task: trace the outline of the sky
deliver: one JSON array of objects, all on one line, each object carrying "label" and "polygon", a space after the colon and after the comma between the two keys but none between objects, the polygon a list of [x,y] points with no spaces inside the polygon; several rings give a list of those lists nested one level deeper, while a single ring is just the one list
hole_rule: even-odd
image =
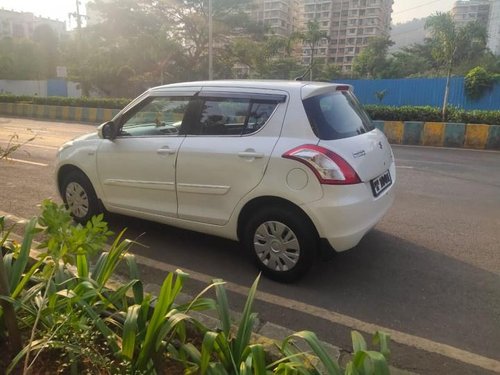
[{"label": "sky", "polygon": [[[68,14],[76,11],[76,0],[0,0],[0,8],[19,11],[26,11],[31,12],[38,16],[46,17],[66,22],[68,28],[75,28],[75,22],[74,17],[69,21]],[[399,23],[408,21],[417,18],[425,17],[437,11],[441,11],[445,12],[451,10],[453,3],[457,0],[394,0],[392,17],[393,23]],[[84,5],[87,0],[79,0]],[[82,13],[84,8],[82,5]]]}]

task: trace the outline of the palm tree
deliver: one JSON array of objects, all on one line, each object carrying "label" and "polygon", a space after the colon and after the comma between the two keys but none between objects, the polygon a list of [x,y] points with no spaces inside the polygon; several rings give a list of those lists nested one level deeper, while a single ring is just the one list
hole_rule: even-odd
[{"label": "palm tree", "polygon": [[449,91],[450,79],[453,68],[461,62],[465,60],[474,53],[481,52],[486,48],[487,38],[487,29],[477,21],[471,22],[462,27],[458,26],[454,21],[451,13],[444,13],[439,12],[429,17],[426,22],[425,28],[430,30],[431,35],[432,55],[436,62],[444,67],[446,71],[446,84],[442,109],[442,119],[445,120]]},{"label": "palm tree", "polygon": [[310,80],[312,81],[313,77],[314,59],[315,55],[315,51],[318,45],[321,40],[328,39],[328,35],[326,31],[320,29],[320,24],[316,21],[309,21],[307,25],[307,29],[305,32],[299,33],[298,37],[303,41],[303,43],[309,47],[311,51],[310,63],[308,68],[309,70]]}]

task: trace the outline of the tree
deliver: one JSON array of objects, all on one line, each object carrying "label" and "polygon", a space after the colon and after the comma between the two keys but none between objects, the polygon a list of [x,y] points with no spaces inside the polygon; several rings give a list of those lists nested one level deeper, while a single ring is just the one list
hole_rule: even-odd
[{"label": "tree", "polygon": [[59,59],[59,38],[50,26],[43,23],[35,28],[33,36],[33,40],[36,44],[36,49],[38,64],[38,72],[40,78],[54,78],[56,75],[56,69]]},{"label": "tree", "polygon": [[0,40],[0,68],[0,79],[8,79],[33,80],[41,78],[39,72],[39,61],[37,53],[37,45],[32,41],[25,39],[4,38]]},{"label": "tree", "polygon": [[[87,5],[96,9],[102,19],[101,23],[82,30],[80,41],[74,40],[66,46],[65,58],[69,61],[71,77],[81,82],[82,86],[98,88],[108,95],[119,96],[136,96],[137,92],[154,85],[190,80],[207,79],[208,68],[208,2],[204,0],[115,0],[107,1],[95,0]],[[230,77],[232,65],[236,58],[229,53],[227,46],[236,38],[258,39],[264,37],[263,27],[251,22],[244,10],[253,1],[249,0],[213,0],[213,15],[215,56],[214,67],[216,77]]]},{"label": "tree", "polygon": [[382,78],[387,69],[387,55],[389,47],[394,44],[388,37],[375,37],[370,39],[368,45],[362,49],[360,53],[356,57],[353,62],[353,70],[362,77],[373,78]]},{"label": "tree", "polygon": [[432,57],[430,44],[425,43],[423,44],[414,44],[410,46],[402,48],[402,49],[391,54],[387,61],[388,65],[386,73],[389,76],[393,78],[401,78],[415,76],[425,76],[431,74],[435,68],[435,63]]},{"label": "tree", "polygon": [[320,42],[320,41],[328,39],[328,33],[320,29],[320,24],[316,21],[309,21],[307,24],[307,29],[303,32],[298,33],[297,37],[301,39],[305,45],[309,47],[310,51],[310,61],[308,69],[309,69],[309,78],[312,82],[314,75],[314,65],[315,53]]},{"label": "tree", "polygon": [[446,114],[449,91],[450,79],[453,69],[468,58],[486,49],[487,37],[487,31],[485,26],[480,24],[478,21],[471,22],[460,28],[454,21],[450,13],[442,13],[438,12],[427,19],[425,27],[430,30],[431,36],[430,42],[432,47],[432,56],[437,63],[445,69],[446,75],[446,83],[442,109],[442,117],[444,122]]}]

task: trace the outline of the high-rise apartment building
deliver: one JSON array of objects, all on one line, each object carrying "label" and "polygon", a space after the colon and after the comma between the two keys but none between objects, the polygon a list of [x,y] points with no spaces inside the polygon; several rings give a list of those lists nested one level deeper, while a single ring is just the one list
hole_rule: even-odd
[{"label": "high-rise apartment building", "polygon": [[33,36],[36,28],[41,25],[46,25],[50,26],[54,33],[60,37],[66,33],[66,26],[65,22],[42,17],[38,17],[29,12],[20,12],[4,9],[0,9],[0,38],[5,37],[24,38],[31,39]]},{"label": "high-rise apartment building", "polygon": [[488,26],[488,46],[491,51],[496,55],[500,55],[500,0],[492,0],[490,3],[490,10]]},{"label": "high-rise apartment building", "polygon": [[250,15],[253,19],[265,25],[269,28],[270,33],[280,36],[289,37],[293,31],[295,31],[300,24],[299,20],[300,0],[254,0],[254,3]]},{"label": "high-rise apartment building", "polygon": [[500,55],[500,0],[463,0],[459,1],[456,1],[451,12],[451,13],[456,24],[463,26],[472,21],[478,21],[487,27],[488,35],[488,47],[495,55]]},{"label": "high-rise apartment building", "polygon": [[[303,29],[306,29],[309,21],[317,21],[321,30],[325,31],[328,37],[320,41],[314,53],[317,58],[326,63],[338,65],[345,72],[351,71],[354,58],[368,43],[371,37],[389,36],[393,0],[302,0],[303,12]],[[311,55],[311,47],[303,45],[303,63],[308,63]]]},{"label": "high-rise apartment building", "polygon": [[451,11],[454,20],[457,25],[462,26],[472,21],[478,21],[485,25],[488,25],[490,6],[490,0],[464,0],[462,1],[456,1]]}]

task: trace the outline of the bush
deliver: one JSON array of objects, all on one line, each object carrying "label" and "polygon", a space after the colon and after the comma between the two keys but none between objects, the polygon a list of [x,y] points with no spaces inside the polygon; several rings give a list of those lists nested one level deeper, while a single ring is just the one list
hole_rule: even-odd
[{"label": "bush", "polygon": [[467,97],[473,100],[477,100],[487,93],[488,91],[492,89],[495,82],[499,77],[499,75],[487,72],[483,67],[478,66],[470,70],[467,74],[464,79],[464,84],[465,90]]},{"label": "bush", "polygon": [[[436,107],[424,106],[405,106],[401,107],[372,105],[367,105],[365,108],[373,120],[390,121],[411,121],[434,122],[441,122],[441,109]],[[464,123],[471,123],[495,125],[500,125],[500,111],[493,111],[473,110],[469,111],[459,108],[449,107],[447,111],[445,122]]]},{"label": "bush", "polygon": [[79,107],[100,108],[121,109],[129,103],[131,99],[103,98],[88,98],[84,97],[80,98],[54,97],[23,96],[8,95],[0,95],[0,102],[9,103],[20,103],[44,105]]}]

